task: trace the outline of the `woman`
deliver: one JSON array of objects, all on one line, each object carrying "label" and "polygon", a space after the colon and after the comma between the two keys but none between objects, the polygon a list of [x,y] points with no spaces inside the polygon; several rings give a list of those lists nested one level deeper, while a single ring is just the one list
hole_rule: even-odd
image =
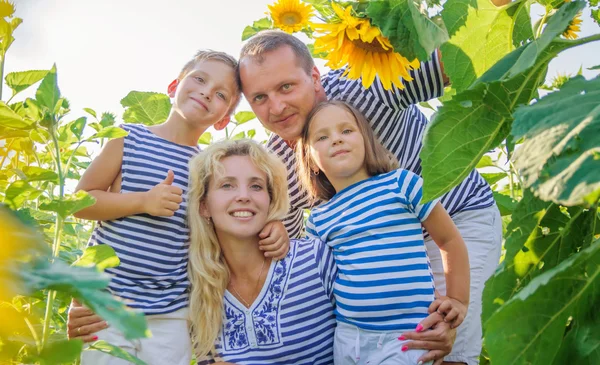
[{"label": "woman", "polygon": [[[332,364],[333,346],[335,323],[332,291],[336,270],[330,251],[320,241],[291,240],[289,254],[280,261],[266,260],[257,243],[257,234],[266,222],[281,217],[288,209],[287,186],[285,169],[281,162],[252,140],[220,142],[209,147],[192,160],[190,176],[189,211],[191,238],[189,272],[191,282],[190,309],[194,345],[200,365],[222,361],[237,364]],[[439,359],[451,349],[454,334],[435,312],[421,323],[423,331],[404,333],[404,338],[414,341],[407,347],[431,349],[423,361]],[[98,321],[87,309],[75,307],[69,312],[69,332],[87,341]]]}]

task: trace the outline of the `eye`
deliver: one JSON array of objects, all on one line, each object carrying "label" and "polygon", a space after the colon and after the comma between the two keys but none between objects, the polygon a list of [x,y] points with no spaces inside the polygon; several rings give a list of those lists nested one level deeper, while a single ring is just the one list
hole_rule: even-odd
[{"label": "eye", "polygon": [[258,95],[254,97],[253,101],[256,102],[260,102],[264,100],[265,99],[265,95]]},{"label": "eye", "polygon": [[327,139],[327,136],[324,135],[319,137],[318,136],[317,141],[322,141]]},{"label": "eye", "polygon": [[286,84],[282,85],[282,89],[285,91],[287,91],[291,89],[292,85],[288,83],[289,84]]},{"label": "eye", "polygon": [[224,189],[229,189],[233,188],[233,185],[230,183],[226,182],[226,183],[221,184],[221,188]]},{"label": "eye", "polygon": [[202,83],[204,83],[204,79],[201,77],[196,77],[196,80]]},{"label": "eye", "polygon": [[252,190],[259,191],[263,190],[263,186],[259,184],[254,184],[250,186]]},{"label": "eye", "polygon": [[352,130],[350,129],[344,129],[342,132],[342,134],[348,134],[352,132]]},{"label": "eye", "polygon": [[226,100],[226,96],[222,93],[221,92],[217,92],[217,96],[222,99],[225,100]]}]

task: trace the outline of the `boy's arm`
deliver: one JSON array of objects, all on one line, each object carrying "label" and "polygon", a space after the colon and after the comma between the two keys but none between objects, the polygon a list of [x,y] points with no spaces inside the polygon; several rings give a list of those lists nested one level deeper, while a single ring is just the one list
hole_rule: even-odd
[{"label": "boy's arm", "polygon": [[158,216],[172,216],[178,208],[182,200],[181,196],[182,191],[179,187],[171,186],[174,176],[171,171],[165,180],[147,192],[139,192],[125,193],[108,191],[119,180],[123,155],[124,142],[123,138],[110,140],[86,170],[76,187],[76,191],[83,190],[96,198],[95,204],[74,214],[78,218],[96,220],[110,220],[136,214],[146,213]]},{"label": "boy's arm", "polygon": [[445,273],[447,292],[447,296],[460,302],[465,307],[458,309],[462,312],[463,308],[466,315],[466,308],[469,303],[470,277],[470,269],[467,250],[464,242],[457,228],[443,206],[438,202],[434,207],[426,220],[423,221],[423,225],[439,248],[441,252]]},{"label": "boy's arm", "polygon": [[290,245],[290,240],[286,229],[281,221],[272,221],[267,223],[263,229],[259,234],[260,241],[259,242],[259,249],[264,251],[264,257],[272,257],[277,260],[283,259],[288,254]]}]

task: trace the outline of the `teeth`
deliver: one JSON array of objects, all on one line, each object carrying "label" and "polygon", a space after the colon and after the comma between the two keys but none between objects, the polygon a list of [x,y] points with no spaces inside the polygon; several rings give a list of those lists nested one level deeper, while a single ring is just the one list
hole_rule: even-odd
[{"label": "teeth", "polygon": [[250,212],[246,211],[236,211],[238,212],[233,212],[232,216],[233,215],[235,217],[249,217],[254,215]]}]

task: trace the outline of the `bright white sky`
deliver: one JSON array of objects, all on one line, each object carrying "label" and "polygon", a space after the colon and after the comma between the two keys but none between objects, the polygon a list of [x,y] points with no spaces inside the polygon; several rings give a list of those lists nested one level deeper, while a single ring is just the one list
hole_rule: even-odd
[{"label": "bright white sky", "polygon": [[[81,108],[90,107],[98,112],[111,111],[121,117],[123,111],[119,101],[131,90],[165,92],[167,86],[177,75],[183,64],[201,47],[225,51],[237,57],[241,44],[241,34],[245,26],[266,15],[268,0],[102,0],[16,0],[16,15],[24,20],[14,35],[16,39],[6,56],[5,73],[35,69],[49,69],[53,63],[57,63],[60,92],[70,100],[73,119],[85,115]],[[548,76],[553,77],[558,73],[576,73],[582,64],[586,78],[594,77],[598,72],[585,70],[600,63],[600,41],[564,53],[550,65]],[[600,32],[600,28],[589,18],[589,9],[585,10],[581,37]],[[5,85],[3,94],[6,101],[11,92]],[[245,101],[238,110],[250,110]]]}]

